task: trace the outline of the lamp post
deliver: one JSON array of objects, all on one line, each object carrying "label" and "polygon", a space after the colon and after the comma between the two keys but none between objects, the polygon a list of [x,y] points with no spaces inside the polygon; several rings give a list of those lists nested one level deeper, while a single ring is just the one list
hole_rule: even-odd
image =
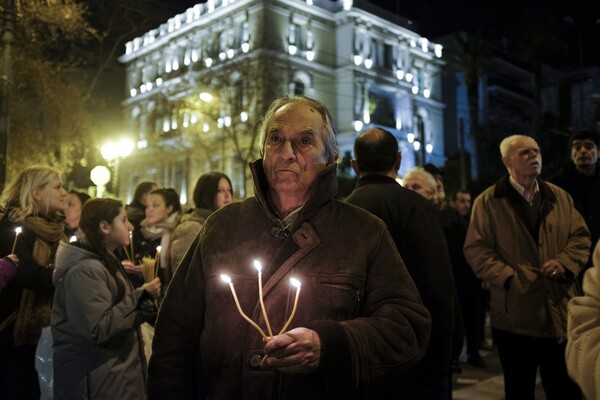
[{"label": "lamp post", "polygon": [[105,166],[96,166],[91,170],[90,174],[90,178],[95,185],[97,186],[96,195],[97,198],[102,198],[103,194],[105,190],[105,186],[110,180],[111,174],[109,169]]},{"label": "lamp post", "polygon": [[111,142],[107,143],[101,147],[101,152],[102,156],[109,164],[113,169],[113,190],[115,195],[119,198],[119,168],[121,160],[130,155],[133,150],[134,144],[130,139],[122,139],[117,142]]}]

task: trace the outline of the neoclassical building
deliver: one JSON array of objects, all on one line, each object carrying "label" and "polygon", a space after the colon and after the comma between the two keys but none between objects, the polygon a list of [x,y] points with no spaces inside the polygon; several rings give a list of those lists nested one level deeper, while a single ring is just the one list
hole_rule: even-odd
[{"label": "neoclassical building", "polygon": [[444,106],[441,99],[442,46],[416,33],[416,24],[360,0],[209,0],[172,17],[162,25],[127,43],[125,53],[120,58],[127,71],[127,96],[123,103],[129,132],[137,142],[137,149],[119,167],[120,197],[129,200],[137,182],[150,179],[179,191],[188,204],[195,181],[200,174],[212,170],[221,170],[231,177],[237,197],[246,197],[252,190],[247,163],[260,156],[255,129],[260,118],[272,100],[287,93],[304,94],[323,100],[332,112],[338,133],[342,156],[351,155],[354,138],[361,130],[375,126],[385,127],[397,137],[403,156],[401,173],[428,161],[440,166],[444,163],[443,122]]}]

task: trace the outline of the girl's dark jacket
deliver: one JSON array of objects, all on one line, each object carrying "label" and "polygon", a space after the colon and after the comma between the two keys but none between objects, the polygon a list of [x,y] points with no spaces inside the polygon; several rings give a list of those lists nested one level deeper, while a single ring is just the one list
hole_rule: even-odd
[{"label": "girl's dark jacket", "polygon": [[[386,377],[406,371],[422,357],[429,336],[430,318],[383,222],[362,209],[333,199],[336,189],[335,166],[328,167],[313,183],[312,195],[302,209],[297,221],[286,230],[266,199],[268,190],[261,159],[251,164],[257,196],[224,207],[211,215],[175,274],[159,312],[149,369],[149,399],[211,398],[216,399],[306,399],[359,398],[366,386]],[[253,259],[262,261],[264,301],[273,331],[280,332],[292,309],[296,290],[289,284],[290,277],[296,277],[302,284],[297,312],[289,329],[303,327],[317,331],[322,344],[319,370],[311,374],[285,374],[260,364],[264,344],[259,333],[241,318],[235,306],[230,288],[219,277],[227,273],[231,278],[243,310],[265,330],[258,299],[257,273],[253,266]]]}]

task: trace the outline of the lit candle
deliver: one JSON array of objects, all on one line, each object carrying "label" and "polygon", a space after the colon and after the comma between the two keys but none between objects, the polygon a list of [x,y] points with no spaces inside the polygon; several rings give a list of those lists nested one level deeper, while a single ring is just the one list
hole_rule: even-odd
[{"label": "lit candle", "polygon": [[[292,286],[296,287],[296,294],[294,303],[292,311],[290,316],[286,323],[282,329],[279,333],[279,335],[283,334],[286,330],[292,321],[297,309],[297,307],[301,286],[301,282],[294,278],[290,278],[290,282]],[[266,362],[269,357],[269,355],[265,355],[262,359],[260,363],[260,365],[262,365]]]},{"label": "lit candle", "polygon": [[22,228],[21,227],[17,227],[16,229],[15,227],[15,236],[12,248],[11,254],[14,254],[18,237],[21,232],[22,232]]},{"label": "lit candle", "polygon": [[155,277],[157,276],[158,270],[160,263],[160,254],[162,247],[160,245],[156,247],[155,264]]},{"label": "lit candle", "polygon": [[69,238],[69,243],[72,243],[77,241],[77,236],[73,235]]},{"label": "lit candle", "polygon": [[129,239],[131,255],[131,259],[130,259],[134,264],[134,257],[135,257],[133,240],[132,235],[133,237],[133,232],[131,231],[129,231]]},{"label": "lit candle", "polygon": [[301,282],[294,278],[290,278],[290,282],[292,286],[296,287],[296,294],[294,303],[292,311],[288,320],[282,329],[279,333],[279,335],[283,334],[286,330],[292,321],[296,312],[298,303],[299,296],[301,288]]},{"label": "lit candle", "polygon": [[270,324],[266,311],[263,298],[262,281],[262,265],[258,260],[254,260],[254,266],[258,272],[258,282],[259,296],[259,300],[262,312],[270,337],[272,337],[273,333]]},{"label": "lit candle", "polygon": [[243,312],[236,294],[231,278],[227,275],[222,274],[221,279],[230,286],[231,291],[237,308],[240,315],[258,331],[265,340],[267,337],[263,330]]}]

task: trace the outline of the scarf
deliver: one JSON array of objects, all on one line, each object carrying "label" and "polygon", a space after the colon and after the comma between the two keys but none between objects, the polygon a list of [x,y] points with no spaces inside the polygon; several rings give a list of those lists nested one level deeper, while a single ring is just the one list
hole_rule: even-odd
[{"label": "scarf", "polygon": [[144,218],[140,225],[142,235],[147,239],[153,241],[159,238],[161,239],[161,251],[159,256],[160,258],[160,267],[170,270],[169,263],[170,246],[172,233],[179,222],[180,217],[179,213],[174,212],[168,217],[167,221],[158,223],[150,226]]},{"label": "scarf", "polygon": [[[39,292],[28,289],[23,289],[13,332],[13,338],[16,346],[37,344],[43,327],[50,325],[50,321],[52,301],[52,294]],[[52,261],[57,248],[59,241],[67,241],[64,231],[64,223],[57,221],[53,221],[42,217],[28,216],[23,222],[23,229],[34,231],[36,238],[33,247],[32,257],[36,263],[47,268],[53,268]]]}]

